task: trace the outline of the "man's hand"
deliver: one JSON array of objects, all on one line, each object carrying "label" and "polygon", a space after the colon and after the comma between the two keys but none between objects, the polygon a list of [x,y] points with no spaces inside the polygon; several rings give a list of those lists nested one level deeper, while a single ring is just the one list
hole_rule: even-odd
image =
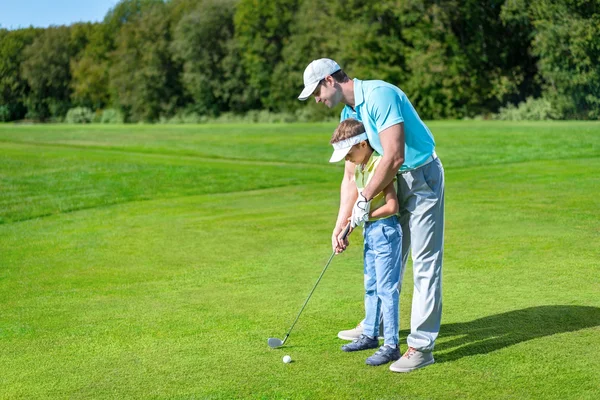
[{"label": "man's hand", "polygon": [[351,224],[352,228],[359,226],[363,226],[364,222],[368,221],[370,208],[370,200],[367,200],[365,196],[360,192],[352,211]]}]

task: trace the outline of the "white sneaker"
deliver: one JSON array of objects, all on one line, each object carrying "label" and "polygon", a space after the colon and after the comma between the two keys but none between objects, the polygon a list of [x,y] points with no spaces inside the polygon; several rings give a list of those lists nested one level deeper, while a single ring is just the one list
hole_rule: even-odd
[{"label": "white sneaker", "polygon": [[422,352],[415,349],[410,346],[406,353],[397,361],[392,364],[389,369],[394,372],[410,372],[417,369],[430,365],[434,363],[434,358],[431,352]]},{"label": "white sneaker", "polygon": [[[354,328],[349,330],[345,330],[338,332],[338,338],[344,340],[350,340],[350,341],[359,339],[363,333],[362,321]],[[380,332],[379,340],[384,340],[383,333],[383,323],[381,323],[379,332]]]}]

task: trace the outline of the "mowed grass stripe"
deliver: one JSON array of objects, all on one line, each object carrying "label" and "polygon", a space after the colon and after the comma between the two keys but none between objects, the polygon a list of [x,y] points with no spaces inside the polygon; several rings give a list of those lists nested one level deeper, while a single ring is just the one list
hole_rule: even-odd
[{"label": "mowed grass stripe", "polygon": [[[323,164],[328,160],[331,151],[328,143],[336,123],[312,124],[185,125],[181,126],[155,125],[132,125],[110,126],[102,125],[82,126],[19,126],[0,124],[0,141],[57,144],[110,148],[143,153],[174,154],[212,158],[270,161],[292,163]],[[539,160],[563,159],[600,156],[600,122],[583,122],[579,121],[555,122],[461,121],[436,121],[427,123],[436,138],[438,152],[444,160],[446,168],[465,167]]]},{"label": "mowed grass stripe", "polygon": [[63,149],[68,150],[74,150],[94,152],[97,154],[103,154],[110,152],[124,156],[134,157],[138,155],[148,160],[154,159],[162,161],[168,160],[177,163],[177,160],[188,159],[198,162],[219,163],[217,162],[230,163],[234,163],[238,165],[271,166],[285,166],[290,165],[316,167],[335,167],[324,162],[328,160],[321,160],[322,162],[317,164],[298,162],[272,161],[263,161],[256,159],[228,158],[217,156],[209,157],[195,154],[147,152],[131,149],[116,147],[108,147],[54,143],[37,142],[33,143],[6,141],[0,141],[0,148],[31,151],[42,153],[47,149],[50,151]]},{"label": "mowed grass stripe", "polygon": [[329,148],[327,145],[335,124],[302,124],[298,125],[284,124],[231,124],[227,125],[160,126],[147,125],[143,126],[107,126],[99,125],[87,127],[53,126],[18,126],[0,125],[0,139],[4,141],[88,146],[148,153],[188,155],[201,157],[319,164],[328,159]]},{"label": "mowed grass stripe", "polygon": [[[15,221],[134,200],[197,194],[204,190],[209,193],[252,190],[283,185],[281,172],[288,163],[301,163],[301,169],[287,168],[291,186],[312,179],[321,182],[339,178],[324,171],[306,175],[306,180],[295,175],[304,175],[305,170],[319,171],[319,166],[326,168],[330,151],[325,133],[336,125],[328,124],[300,125],[270,124],[265,125],[131,126],[26,126],[0,125],[0,140],[11,140],[0,145],[3,162],[0,168],[0,176],[6,176],[0,184],[0,223]],[[575,122],[550,124],[546,123],[472,122],[436,122],[431,124],[438,143],[438,152],[444,161],[445,169],[473,168],[485,165],[516,163],[538,159],[554,159],[558,162],[563,159],[600,156],[599,124]],[[49,165],[56,158],[72,159],[72,154],[81,154],[76,160],[85,159],[86,155],[97,162],[93,166],[88,162],[82,171],[70,173],[65,170],[65,163],[58,161],[59,167]],[[246,185],[249,167],[237,167],[251,164],[253,159],[258,163],[286,163],[271,165],[283,168],[276,172],[256,165],[262,182]],[[49,146],[81,146],[62,153],[38,147],[42,144]],[[131,154],[109,156],[97,149],[99,144],[115,151],[125,151]],[[209,168],[220,159],[240,159],[234,164],[224,164],[222,168]],[[209,157],[194,160],[189,164],[180,161],[189,157]],[[155,155],[144,158],[134,157],[136,152]],[[14,143],[31,144],[30,148],[20,147]],[[232,182],[240,183],[237,189],[232,189]],[[27,175],[27,179],[18,179],[19,174]],[[157,161],[161,167],[147,165]],[[101,164],[104,157],[111,165]],[[123,159],[136,161],[123,163]],[[112,165],[113,160],[118,160],[117,165]]]},{"label": "mowed grass stripe", "polygon": [[0,168],[0,223],[27,219],[130,201],[193,195],[205,193],[224,193],[312,183],[329,182],[340,179],[340,173],[335,173],[337,167],[281,164],[258,165],[253,163],[200,160],[189,157],[118,153],[94,150],[81,150],[44,147],[41,151],[35,146],[0,146],[4,159]]}]

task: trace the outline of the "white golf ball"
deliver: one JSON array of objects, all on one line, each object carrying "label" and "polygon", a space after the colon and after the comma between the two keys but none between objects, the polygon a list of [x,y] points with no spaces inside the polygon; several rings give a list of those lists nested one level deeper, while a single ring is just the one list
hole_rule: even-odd
[{"label": "white golf ball", "polygon": [[290,363],[292,360],[290,356],[288,355],[287,355],[283,357],[283,362],[286,363]]}]

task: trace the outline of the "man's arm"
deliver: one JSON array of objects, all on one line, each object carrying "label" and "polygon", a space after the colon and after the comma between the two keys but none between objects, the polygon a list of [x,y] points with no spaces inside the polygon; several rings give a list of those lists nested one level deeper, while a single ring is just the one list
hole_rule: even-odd
[{"label": "man's arm", "polygon": [[399,210],[399,206],[398,201],[396,190],[392,181],[389,185],[385,187],[383,191],[385,198],[385,204],[379,208],[375,210],[370,212],[369,217],[372,218],[382,218],[397,214]]},{"label": "man's arm", "polygon": [[344,229],[352,212],[352,208],[356,200],[358,195],[355,180],[354,181],[355,166],[352,162],[346,161],[343,179],[341,184],[340,195],[340,204],[337,221],[332,236],[332,246],[333,250],[339,253],[346,248],[346,243],[339,238],[340,234]]},{"label": "man's arm", "polygon": [[368,200],[370,200],[392,182],[399,169],[404,162],[405,152],[404,123],[400,123],[391,126],[380,132],[379,136],[384,153],[375,173],[361,194]]}]

